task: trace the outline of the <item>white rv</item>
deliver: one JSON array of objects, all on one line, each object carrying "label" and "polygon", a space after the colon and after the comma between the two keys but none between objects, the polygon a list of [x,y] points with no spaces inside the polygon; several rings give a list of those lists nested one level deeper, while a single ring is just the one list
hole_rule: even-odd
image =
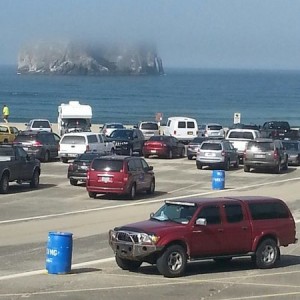
[{"label": "white rv", "polygon": [[92,109],[90,105],[80,104],[79,101],[69,101],[69,103],[63,103],[58,106],[58,132],[60,136],[64,135],[64,134],[69,132],[84,131],[91,131]]}]

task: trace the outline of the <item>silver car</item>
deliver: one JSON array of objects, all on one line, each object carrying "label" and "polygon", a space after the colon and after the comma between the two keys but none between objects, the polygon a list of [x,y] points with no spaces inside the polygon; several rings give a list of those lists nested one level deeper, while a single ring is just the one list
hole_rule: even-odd
[{"label": "silver car", "polygon": [[291,165],[300,165],[300,141],[296,140],[283,140],[282,143],[288,156],[288,163]]},{"label": "silver car", "polygon": [[199,150],[197,153],[196,161],[196,165],[198,169],[202,169],[203,166],[208,166],[213,167],[218,166],[225,170],[229,170],[231,165],[237,168],[239,167],[239,160],[237,151],[229,141],[225,140],[208,140],[201,143]]}]

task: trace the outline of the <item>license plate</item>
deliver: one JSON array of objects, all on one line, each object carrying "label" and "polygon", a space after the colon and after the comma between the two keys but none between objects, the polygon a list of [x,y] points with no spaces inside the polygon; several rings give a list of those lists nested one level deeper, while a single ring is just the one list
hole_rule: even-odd
[{"label": "license plate", "polygon": [[153,153],[156,153],[156,150],[152,150],[149,152]]},{"label": "license plate", "polygon": [[205,153],[205,156],[208,156],[213,157],[217,155],[215,153],[211,153],[207,152],[209,153]]},{"label": "license plate", "polygon": [[79,169],[86,170],[88,169],[88,166],[80,166]]},{"label": "license plate", "polygon": [[101,180],[101,181],[107,183],[112,182],[112,178],[110,177],[103,177],[102,175]]},{"label": "license plate", "polygon": [[265,154],[257,154],[253,156],[256,158],[265,158]]},{"label": "license plate", "polygon": [[193,132],[192,131],[188,131],[187,134],[189,135],[193,135]]}]

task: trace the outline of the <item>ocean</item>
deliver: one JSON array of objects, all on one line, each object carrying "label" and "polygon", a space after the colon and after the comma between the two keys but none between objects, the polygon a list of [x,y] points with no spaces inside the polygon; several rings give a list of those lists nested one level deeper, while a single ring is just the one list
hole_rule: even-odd
[{"label": "ocean", "polygon": [[269,120],[288,120],[292,126],[300,126],[300,71],[265,71],[243,70],[209,70],[187,69],[166,69],[166,74],[162,76],[105,76],[101,77],[40,75],[18,75],[14,66],[1,66],[0,71],[0,105],[7,104],[10,109],[10,122],[24,123],[33,118],[45,118],[57,123],[57,107],[62,103],[66,103],[70,100],[79,100],[81,104],[88,104],[92,106],[93,112],[92,123],[97,124],[108,122],[121,122],[125,124],[134,124],[142,120],[155,120],[156,113],[161,112],[163,116],[162,124],[166,121],[169,116],[185,116],[194,118],[200,123],[215,122],[229,127],[233,122],[235,112],[240,114],[242,123],[260,124]]}]

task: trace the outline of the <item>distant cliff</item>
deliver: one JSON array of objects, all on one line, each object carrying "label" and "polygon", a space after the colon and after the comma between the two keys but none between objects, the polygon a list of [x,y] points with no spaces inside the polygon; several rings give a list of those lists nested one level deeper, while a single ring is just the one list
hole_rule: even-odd
[{"label": "distant cliff", "polygon": [[19,53],[18,58],[18,73],[25,74],[29,73],[71,75],[159,75],[164,73],[162,61],[158,56],[154,48],[147,45],[126,47],[124,46],[87,46],[79,44],[69,43],[50,43],[40,42],[33,45],[23,47]]}]

